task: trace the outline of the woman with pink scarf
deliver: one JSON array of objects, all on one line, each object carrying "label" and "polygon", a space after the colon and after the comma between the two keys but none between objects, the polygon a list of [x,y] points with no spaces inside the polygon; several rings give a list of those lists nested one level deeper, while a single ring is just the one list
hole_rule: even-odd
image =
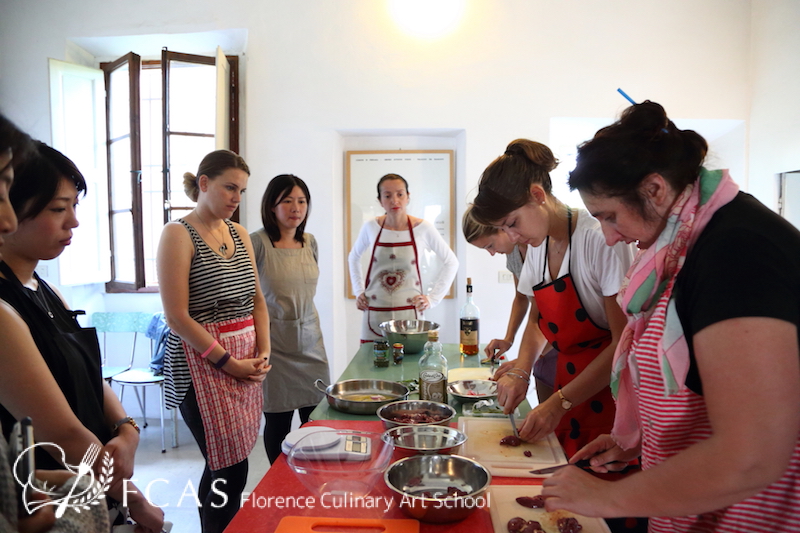
[{"label": "woman with pink scarf", "polygon": [[608,244],[636,242],[640,250],[619,292],[619,301],[629,320],[615,353],[611,383],[617,406],[613,434],[598,437],[569,460],[589,458],[596,472],[612,471],[641,454],[643,470],[618,481],[604,481],[576,468],[564,468],[544,482],[547,510],[564,509],[590,516],[649,516],[651,532],[800,531],[800,340],[800,232],[753,197],[740,191],[726,171],[710,171],[701,166],[708,150],[706,141],[694,131],[676,129],[660,105],[648,101],[628,108],[617,122],[603,129],[579,148],[576,168],[569,177],[570,188],[579,190],[589,212],[600,221]]}]

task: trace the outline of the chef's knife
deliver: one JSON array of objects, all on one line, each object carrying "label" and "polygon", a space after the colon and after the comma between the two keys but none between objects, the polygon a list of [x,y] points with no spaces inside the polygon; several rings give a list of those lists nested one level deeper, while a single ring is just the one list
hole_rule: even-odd
[{"label": "chef's knife", "polygon": [[513,429],[514,436],[518,438],[520,438],[515,421],[515,417],[513,412],[509,414],[509,418]]},{"label": "chef's knife", "polygon": [[[529,471],[530,473],[535,474],[541,475],[546,474],[550,474],[562,468],[570,465],[570,463],[566,463],[558,465],[539,469]],[[588,459],[582,459],[573,464],[581,468],[586,468],[590,467],[590,463]]]}]

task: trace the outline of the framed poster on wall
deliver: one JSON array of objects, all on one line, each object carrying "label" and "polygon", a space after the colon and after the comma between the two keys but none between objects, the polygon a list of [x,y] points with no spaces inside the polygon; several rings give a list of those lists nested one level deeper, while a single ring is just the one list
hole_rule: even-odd
[{"label": "framed poster on wall", "polygon": [[[424,219],[433,224],[450,248],[455,252],[455,230],[456,226],[454,150],[401,150],[391,151],[382,150],[378,151],[349,151],[345,153],[345,261],[364,223],[385,213],[378,200],[377,184],[381,177],[390,173],[398,174],[408,181],[409,195],[408,214]],[[424,289],[426,293],[442,264],[433,252],[420,250],[419,264]],[[349,270],[346,265],[346,280],[345,293],[348,298],[355,299],[350,281]],[[366,274],[370,253],[364,253],[361,258],[362,273]],[[452,285],[446,298],[454,298],[454,289]]]}]

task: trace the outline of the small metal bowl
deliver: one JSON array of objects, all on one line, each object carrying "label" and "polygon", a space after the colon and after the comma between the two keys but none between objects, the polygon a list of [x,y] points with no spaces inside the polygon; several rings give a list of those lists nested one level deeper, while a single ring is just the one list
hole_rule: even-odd
[{"label": "small metal bowl", "polygon": [[402,456],[408,456],[420,454],[451,454],[462,444],[467,441],[467,435],[455,428],[433,425],[425,426],[399,426],[386,431],[382,435],[383,440],[394,445],[395,450],[400,450]]},{"label": "small metal bowl", "polygon": [[489,380],[461,380],[457,381],[449,382],[447,386],[448,392],[453,396],[462,400],[476,400],[493,398],[497,396],[497,382]]},{"label": "small metal bowl", "polygon": [[[446,404],[432,401],[412,400],[405,400],[388,403],[377,409],[376,413],[383,423],[384,429],[390,429],[400,426],[418,426],[431,425],[448,426],[456,414],[456,409]],[[409,422],[403,422],[396,419],[398,417],[408,418]],[[425,421],[425,417],[437,420]],[[417,421],[408,417],[415,417]]]},{"label": "small metal bowl", "polygon": [[[492,477],[488,469],[476,461],[457,455],[418,455],[402,459],[392,464],[384,474],[384,479],[400,509],[409,516],[424,522],[440,523],[451,522],[464,519],[476,509],[487,505],[485,494],[491,482]],[[453,489],[457,489],[464,494],[447,496],[453,493]]]},{"label": "small metal bowl", "polygon": [[390,345],[397,343],[403,344],[405,354],[414,354],[422,352],[424,346],[428,339],[428,332],[439,328],[439,324],[434,322],[423,320],[390,320],[379,324]]}]

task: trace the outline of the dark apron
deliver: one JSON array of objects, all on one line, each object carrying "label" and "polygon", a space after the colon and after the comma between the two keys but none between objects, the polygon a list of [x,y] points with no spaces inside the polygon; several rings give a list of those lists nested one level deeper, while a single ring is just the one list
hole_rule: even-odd
[{"label": "dark apron", "polygon": [[[546,242],[545,259],[542,283],[532,288],[539,313],[538,324],[543,334],[558,353],[555,383],[556,391],[565,386],[584,370],[612,341],[611,332],[595,325],[582,304],[570,273],[569,262],[567,274],[547,284],[543,281],[547,271],[549,237]],[[614,419],[615,409],[611,389],[607,387],[583,403],[576,405],[563,416],[555,432],[569,458],[586,444],[601,434],[610,433]],[[572,213],[568,210],[569,245],[571,262],[571,225]]]},{"label": "dark apron", "polygon": [[[72,410],[83,425],[88,429],[104,444],[112,438],[111,431],[105,421],[104,406],[104,394],[100,350],[95,328],[82,328],[74,316],[83,313],[67,310],[60,299],[46,283],[34,274],[39,284],[39,289],[35,292],[23,286],[9,266],[2,261],[0,269],[7,279],[0,279],[0,297],[15,309],[26,323],[37,347]],[[41,447],[36,448],[36,467],[43,469],[63,469],[62,465]],[[0,417],[6,437],[11,430],[14,419],[4,407],[0,406]]]}]

